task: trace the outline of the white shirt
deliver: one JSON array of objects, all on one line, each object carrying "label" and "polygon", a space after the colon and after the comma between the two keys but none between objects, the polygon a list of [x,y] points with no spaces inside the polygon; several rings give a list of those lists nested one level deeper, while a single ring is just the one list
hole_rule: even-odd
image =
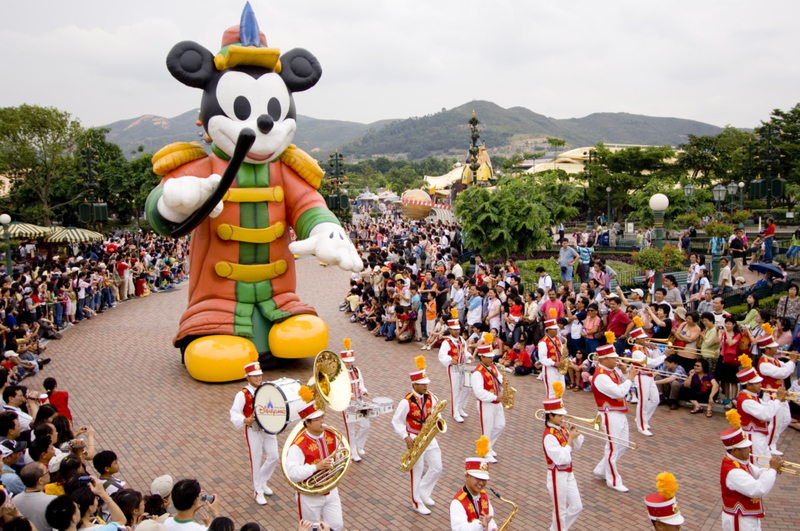
[{"label": "white shirt", "polygon": [[[482,402],[493,402],[497,400],[497,395],[494,394],[484,389],[484,377],[477,369],[472,372],[471,377],[472,389],[476,399]],[[497,389],[502,389],[502,385],[504,374],[498,371],[498,382],[496,382]]]},{"label": "white shirt", "polygon": [[545,296],[553,286],[552,278],[547,274],[544,276],[539,278],[537,285],[537,288],[543,288],[545,291]]},{"label": "white shirt", "polygon": [[[770,363],[759,364],[758,371],[761,375],[782,380],[794,373],[795,367],[795,363],[790,361],[787,362],[779,361],[781,366],[779,367]],[[762,355],[763,358],[771,362],[774,359],[766,355]]]},{"label": "white shirt", "polygon": [[733,469],[726,475],[726,487],[750,498],[762,498],[768,494],[773,487],[777,477],[777,473],[774,469],[751,465],[748,461],[742,461],[737,459],[728,452],[727,456],[750,470],[750,473],[743,469]]},{"label": "white shirt", "polygon": [[[315,464],[305,464],[305,455],[298,445],[292,444],[288,451],[286,461],[286,472],[289,479],[294,482],[300,482],[305,480],[317,471]],[[320,435],[316,437],[312,435],[306,429],[305,435],[316,441],[319,448],[323,449],[323,456],[328,457],[324,454],[327,447],[324,441],[325,432],[323,431]]]},{"label": "white shirt", "polygon": [[621,399],[626,397],[632,384],[632,380],[624,380],[621,384],[617,384],[606,374],[600,374],[594,378],[594,387],[601,393],[613,399]]},{"label": "white shirt", "polygon": [[[484,528],[479,519],[469,522],[466,512],[462,504],[456,499],[452,499],[450,506],[451,531],[483,531]],[[486,531],[494,531],[498,528],[496,524],[492,518]],[[489,515],[493,517],[493,506],[489,500]]]},{"label": "white shirt", "polygon": [[452,273],[454,274],[457,279],[463,276],[463,270],[462,266],[458,263],[455,263],[455,264],[452,269]]},{"label": "white shirt", "polygon": [[[572,460],[571,453],[574,450],[579,450],[584,441],[585,437],[581,434],[572,442],[572,446],[568,445],[562,446],[555,435],[549,434],[544,437],[543,443],[546,456],[557,466],[566,466],[570,464]],[[558,430],[561,428],[548,422],[546,426]]]},{"label": "white shirt", "polygon": [[[243,414],[243,410],[245,403],[245,394],[243,390],[237,393],[232,406],[229,412],[231,422],[236,430],[242,430],[246,425],[244,422],[245,418]],[[252,385],[248,384],[244,387],[253,395],[255,394],[255,389]]]},{"label": "white shirt", "polygon": [[[631,358],[634,360],[646,360],[645,368],[649,369],[653,369],[665,362],[666,355],[651,356],[652,350],[645,347],[649,353],[646,354],[643,352],[636,350],[631,350]],[[652,377],[651,373],[646,374],[642,374],[642,376]]]},{"label": "white shirt", "polygon": [[556,341],[557,338],[561,343],[563,352],[564,339],[559,337],[555,338],[550,338],[549,335],[545,335],[545,336],[537,345],[538,356],[538,360],[544,367],[548,367],[555,366],[555,361],[548,358],[548,345],[551,341],[557,347],[558,343]]},{"label": "white shirt", "polygon": [[443,339],[439,350],[438,357],[439,360],[445,368],[452,364],[452,358],[449,353],[450,352],[451,344],[455,343],[458,349],[459,355],[459,364],[469,363],[471,359],[465,356],[466,351],[465,347],[466,345],[462,337],[458,337],[448,336]]},{"label": "white shirt", "polygon": [[782,404],[783,403],[777,400],[771,400],[763,401],[749,391],[745,390],[744,392],[756,399],[754,400],[745,400],[741,405],[744,411],[755,418],[764,421],[771,421],[772,419],[778,412]]},{"label": "white shirt", "polygon": [[168,531],[206,531],[206,527],[193,521],[189,522],[176,522],[174,517],[169,517],[164,523],[164,525]]},{"label": "white shirt", "polygon": [[17,407],[10,406],[6,404],[3,409],[17,413],[21,431],[24,431],[30,429],[30,425],[34,418]]}]

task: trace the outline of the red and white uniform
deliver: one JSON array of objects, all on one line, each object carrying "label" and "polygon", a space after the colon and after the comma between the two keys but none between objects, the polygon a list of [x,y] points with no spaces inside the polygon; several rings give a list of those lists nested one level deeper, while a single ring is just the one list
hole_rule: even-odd
[{"label": "red and white uniform", "polygon": [[565,376],[560,374],[556,365],[561,362],[564,344],[558,333],[554,339],[545,333],[545,337],[537,344],[538,354],[538,358],[543,367],[542,376],[544,380],[546,388],[546,398],[554,398],[553,384],[558,381],[565,386]]},{"label": "red and white uniform", "polygon": [[[592,388],[598,409],[603,418],[603,430],[607,436],[613,436],[618,440],[629,440],[629,428],[626,414],[628,410],[627,403],[625,398],[632,385],[630,380],[621,381],[622,379],[616,370],[609,370],[598,364],[592,380]],[[605,478],[608,485],[614,487],[623,487],[622,479],[617,466],[617,461],[628,448],[608,439],[605,448],[604,457],[594,469],[594,474]]]},{"label": "red and white uniform", "polygon": [[767,456],[771,455],[769,445],[769,424],[782,406],[781,402],[777,400],[762,399],[746,390],[741,390],[737,398],[737,409],[741,417],[741,429],[745,432],[752,443],[751,462],[754,455],[760,455]]},{"label": "red and white uniform", "polygon": [[634,344],[631,350],[631,358],[634,360],[645,360],[645,366],[637,371],[636,381],[639,391],[639,400],[636,411],[636,423],[638,431],[642,432],[650,429],[649,422],[657,408],[659,404],[660,398],[658,388],[654,381],[654,375],[652,371],[647,369],[653,369],[664,363],[666,356],[662,355],[654,356],[652,350],[642,345]]},{"label": "red and white uniform", "polygon": [[470,390],[465,384],[464,378],[468,377],[468,373],[462,372],[466,365],[471,361],[466,352],[466,344],[460,336],[448,336],[443,339],[439,350],[438,357],[443,366],[447,369],[450,387],[451,397],[450,403],[451,407],[451,415],[456,419],[461,417],[461,412],[466,406],[469,396]]},{"label": "red and white uniform", "polygon": [[764,516],[764,508],[762,498],[771,491],[777,477],[777,473],[774,469],[751,465],[745,461],[740,461],[728,453],[722,462],[720,478],[723,504],[723,511],[721,517],[723,531],[754,531],[761,530],[761,520]]},{"label": "red and white uniform", "polygon": [[[392,425],[397,435],[403,440],[410,435],[412,440],[416,438],[435,405],[435,400],[429,392],[421,395],[411,392],[404,399],[400,400],[392,418]],[[438,479],[442,472],[441,450],[435,437],[411,470],[411,484],[412,502],[415,508],[429,500]],[[428,465],[427,471],[423,474],[424,465]]]},{"label": "red and white uniform", "polygon": [[548,469],[547,476],[547,488],[554,505],[552,526],[551,524],[550,531],[566,531],[573,525],[582,510],[582,503],[576,480],[572,470],[572,450],[579,450],[585,438],[582,434],[574,440],[571,448],[567,443],[569,435],[566,429],[547,422],[543,435],[543,447]]},{"label": "red and white uniform", "polygon": [[[305,429],[300,431],[288,450],[286,466],[287,476],[291,481],[298,482],[305,480],[317,472],[315,464],[333,455],[338,445],[337,436],[331,431],[326,429],[316,438]],[[336,487],[326,495],[318,496],[310,496],[298,493],[298,507],[300,519],[315,522],[324,521],[335,531],[343,530],[343,522],[340,497]]]},{"label": "red and white uniform", "polygon": [[[244,425],[244,420],[253,415],[253,397],[256,389],[248,383],[235,397],[233,404],[229,412],[231,424],[238,430],[244,430],[249,451],[251,474],[255,495],[262,494],[278,463],[279,455],[277,440],[276,436],[263,431],[255,421],[251,426]],[[262,455],[266,456],[265,462],[261,464]]]},{"label": "red and white uniform", "polygon": [[450,511],[451,531],[458,531],[495,531],[497,527],[496,523],[492,519],[488,528],[484,528],[479,520],[480,516],[488,515],[493,517],[493,508],[485,491],[481,491],[478,496],[473,496],[465,485],[452,500],[450,506]]},{"label": "red and white uniform", "polygon": [[[782,381],[795,372],[795,363],[791,361],[783,362],[776,358],[770,357],[765,354],[759,359],[758,366],[758,372],[763,379],[762,388],[776,390],[784,386]],[[773,418],[769,426],[769,435],[768,442],[770,450],[774,452],[778,450],[777,445],[780,436],[791,422],[791,415],[789,401],[781,402],[776,414]],[[768,393],[764,393],[765,400],[774,399],[774,395]]]},{"label": "red and white uniform", "polygon": [[[345,423],[346,431],[346,435],[351,448],[351,453],[354,457],[358,455],[358,450],[364,448],[370,428],[369,417],[359,417],[357,421],[353,422],[348,422],[345,412],[341,412]],[[355,401],[362,401],[368,392],[365,386],[363,377],[359,369],[355,366],[348,370],[351,386],[351,405],[355,405]]]},{"label": "red and white uniform", "polygon": [[471,374],[472,390],[477,400],[477,407],[481,424],[481,431],[489,440],[489,452],[486,457],[491,463],[497,454],[493,448],[504,428],[506,423],[503,405],[498,400],[498,396],[502,391],[504,374],[499,372],[494,364],[487,368],[483,364],[479,364]]}]

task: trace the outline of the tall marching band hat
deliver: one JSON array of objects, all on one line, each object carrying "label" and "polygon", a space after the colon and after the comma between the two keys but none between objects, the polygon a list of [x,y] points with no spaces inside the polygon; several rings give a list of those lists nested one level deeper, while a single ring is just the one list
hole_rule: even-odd
[{"label": "tall marching band hat", "polygon": [[608,331],[604,333],[607,343],[608,344],[597,347],[596,352],[598,359],[615,358],[619,357],[615,350],[614,343],[617,340],[613,332]]},{"label": "tall marching band hat", "polygon": [[557,312],[555,308],[549,308],[549,314],[550,318],[544,321],[545,329],[558,329]]},{"label": "tall marching band hat", "polygon": [[492,344],[493,340],[492,335],[488,333],[483,333],[482,337],[484,344],[479,345],[477,348],[477,352],[479,356],[493,356],[493,346]]},{"label": "tall marching band hat", "polygon": [[667,472],[663,472],[657,476],[657,486],[658,492],[647,496],[644,500],[648,510],[650,520],[654,522],[659,521],[667,525],[678,526],[684,523],[684,518],[681,514],[675,496],[678,486],[674,475]]},{"label": "tall marching band hat", "polygon": [[490,479],[488,471],[489,464],[484,457],[489,452],[489,439],[484,435],[476,441],[476,453],[481,457],[477,458],[467,458],[465,461],[465,472],[470,475],[478,479],[485,480],[489,480]]},{"label": "tall marching band hat", "polygon": [[419,356],[415,358],[415,362],[418,370],[410,373],[410,377],[412,384],[425,385],[431,383],[428,377],[425,369],[426,365],[424,356]]},{"label": "tall marching band hat", "polygon": [[301,420],[311,420],[320,417],[325,414],[325,407],[316,390],[312,390],[307,385],[302,385],[298,392],[299,397],[308,405],[299,411],[299,416]]},{"label": "tall marching band hat", "polygon": [[566,415],[567,412],[563,404],[562,397],[564,390],[564,385],[559,381],[553,382],[553,390],[555,394],[555,398],[551,398],[543,400],[543,405],[545,413],[561,415]]},{"label": "tall marching band hat", "polygon": [[752,365],[752,359],[745,354],[738,357],[740,365],[745,369],[736,373],[736,375],[742,385],[759,383],[763,381],[756,370]]},{"label": "tall marching band hat", "polygon": [[763,349],[770,348],[776,348],[780,346],[775,340],[773,336],[773,329],[769,323],[763,323],[762,328],[765,333],[765,335],[758,338],[757,343],[758,347]]},{"label": "tall marching band hat", "polygon": [[733,409],[726,412],[726,417],[732,427],[725,430],[720,434],[720,439],[727,450],[730,450],[740,448],[747,448],[752,446],[752,442],[748,438],[741,429],[741,417],[737,410]]},{"label": "tall marching band hat", "polygon": [[447,320],[448,328],[453,329],[460,330],[460,322],[458,318],[458,310],[454,308],[451,311],[451,319]]},{"label": "tall marching band hat", "polygon": [[343,340],[344,350],[340,352],[340,356],[343,362],[348,363],[353,363],[355,360],[354,356],[354,352],[351,348],[351,341],[348,337]]},{"label": "tall marching band hat", "polygon": [[635,340],[640,339],[647,339],[648,337],[646,333],[643,328],[643,322],[639,316],[635,316],[633,319],[634,325],[635,323],[636,328],[631,331],[630,336],[632,338]]},{"label": "tall marching band hat", "polygon": [[252,362],[244,366],[245,376],[256,376],[264,374],[261,370],[260,363],[256,361],[257,362]]}]

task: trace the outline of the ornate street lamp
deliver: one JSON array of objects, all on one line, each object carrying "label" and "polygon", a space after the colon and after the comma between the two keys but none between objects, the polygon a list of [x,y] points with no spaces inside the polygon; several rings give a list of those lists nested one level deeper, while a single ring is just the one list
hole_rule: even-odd
[{"label": "ornate street lamp", "polygon": [[724,199],[727,191],[724,185],[718,184],[712,190],[713,199],[716,201],[716,205],[717,219],[719,219],[720,204]]},{"label": "ornate street lamp", "polygon": [[683,186],[683,190],[686,198],[687,198],[687,205],[686,209],[687,213],[691,211],[690,200],[693,195],[695,191],[695,187],[693,186],[691,182],[687,182],[687,184]]},{"label": "ornate street lamp", "polygon": [[4,213],[0,215],[0,224],[2,225],[4,232],[4,241],[6,248],[6,274],[10,276],[12,272],[12,264],[10,244],[9,224],[11,223],[11,218],[8,214]]},{"label": "ornate street lamp", "polygon": [[611,195],[612,187],[608,186],[606,189],[607,193],[607,216],[606,214],[607,221],[606,225],[608,226],[610,224],[611,218]]},{"label": "ornate street lamp", "polygon": [[[669,206],[669,200],[666,195],[659,193],[652,196],[649,202],[649,205],[653,212],[655,233],[656,239],[655,243],[656,247],[659,251],[663,250],[663,228],[664,214]],[[654,289],[658,289],[662,287],[662,271],[660,270],[655,272]]]},{"label": "ornate street lamp", "polygon": [[738,184],[732,181],[727,185],[727,192],[730,201],[729,205],[731,213],[731,216],[733,216],[733,211],[735,207],[735,196],[738,190]]},{"label": "ornate street lamp", "polygon": [[743,190],[745,186],[745,183],[741,180],[738,184],[739,191],[740,205],[740,210],[744,210],[743,207]]}]

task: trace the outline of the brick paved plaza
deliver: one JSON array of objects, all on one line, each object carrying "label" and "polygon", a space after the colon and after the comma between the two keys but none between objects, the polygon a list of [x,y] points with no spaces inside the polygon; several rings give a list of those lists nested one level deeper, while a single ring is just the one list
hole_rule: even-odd
[{"label": "brick paved plaza", "polygon": [[[263,508],[254,502],[244,435],[232,429],[227,414],[240,383],[210,385],[193,381],[181,365],[179,352],[170,345],[187,299],[186,284],[178,290],[123,304],[97,318],[68,330],[61,341],[51,342],[47,352],[54,359],[42,375],[57,377],[60,389],[69,391],[76,425],[91,423],[97,428],[99,449],[115,450],[122,465],[121,475],[132,487],[148,494],[152,479],[167,472],[177,478],[197,477],[205,489],[222,497],[222,514],[232,517],[238,526],[254,520],[267,530],[297,530],[297,500],[278,470],[269,484],[276,493]],[[619,464],[629,494],[616,493],[591,474],[603,451],[603,442],[590,438],[575,456],[575,472],[585,508],[573,529],[585,531],[652,529],[641,499],[655,491],[655,475],[666,470],[676,475],[680,486],[677,497],[688,530],[720,529],[719,463],[724,453],[717,434],[728,426],[723,414],[710,419],[660,407],[652,422],[653,438],[639,436],[629,413],[633,441],[641,447],[624,455]],[[448,432],[437,437],[442,450],[444,471],[433,494],[436,505],[428,518],[411,511],[409,477],[397,465],[405,444],[392,431],[388,414],[373,420],[363,462],[354,464],[339,487],[347,529],[360,531],[396,529],[449,530],[449,502],[463,483],[463,459],[472,456],[480,430],[474,400],[470,400],[466,422],[460,426],[448,418]],[[340,352],[344,336],[351,339],[371,397],[388,396],[396,402],[410,390],[408,375],[420,350],[418,344],[400,345],[375,338],[336,309],[347,286],[348,274],[334,267],[320,267],[315,259],[298,260],[299,295],[314,305],[330,327],[330,349]],[[552,505],[545,484],[541,422],[532,419],[534,410],[542,406],[543,384],[532,376],[512,378],[517,391],[515,409],[507,414],[507,426],[497,445],[499,463],[491,466],[492,486],[520,507],[511,529],[549,529]],[[798,529],[800,479],[783,474],[766,502],[764,529]],[[597,415],[591,393],[565,392],[565,402],[570,414],[585,417]],[[426,351],[433,393],[449,399],[446,374],[433,351]],[[264,375],[265,382],[285,376],[306,381],[310,375],[311,360],[303,360]],[[787,460],[800,463],[800,436],[790,428],[780,442]],[[493,500],[498,523],[509,513],[509,505]],[[344,431],[342,416],[330,413],[327,422]],[[41,390],[41,377],[26,380],[28,386]],[[278,437],[281,448],[288,430]]]}]

